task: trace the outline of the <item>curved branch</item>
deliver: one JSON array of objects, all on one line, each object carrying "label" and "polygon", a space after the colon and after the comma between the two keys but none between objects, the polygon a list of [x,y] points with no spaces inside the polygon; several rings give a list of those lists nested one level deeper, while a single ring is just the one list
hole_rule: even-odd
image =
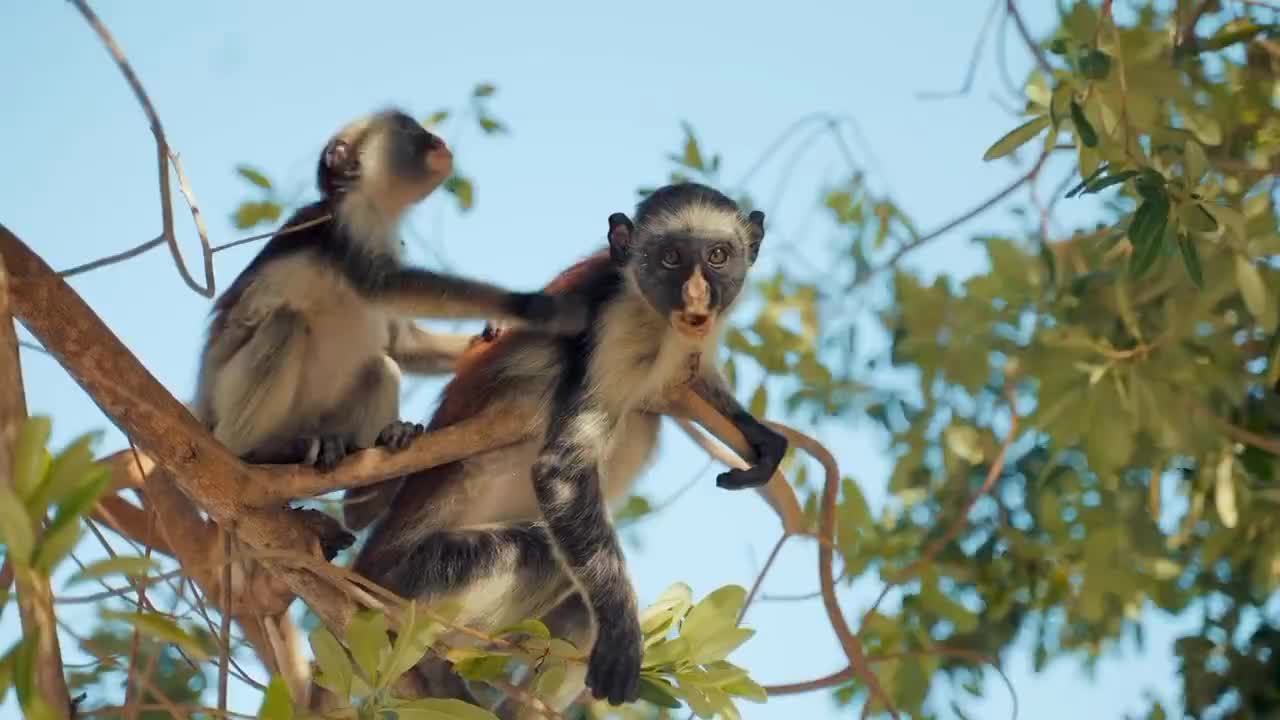
[{"label": "curved branch", "polygon": [[[861,642],[848,625],[835,593],[833,567],[834,554],[831,542],[822,542],[819,546],[819,573],[823,603],[834,631],[848,660],[852,673],[868,690],[871,699],[879,701],[895,719],[899,716],[892,699],[881,685],[876,675],[870,668]],[[830,541],[834,538],[837,495],[841,480],[838,465],[828,450],[814,439],[789,427],[768,421],[769,426],[786,437],[796,447],[801,449],[823,465],[825,474],[819,525],[819,536]]]},{"label": "curved branch", "polygon": [[[146,115],[156,140],[162,213],[162,237],[167,242],[179,272],[186,284],[202,296],[212,298],[215,292],[212,251],[200,214],[180,169],[179,176],[180,187],[188,201],[195,220],[202,247],[205,273],[205,286],[201,287],[192,277],[178,248],[174,226],[169,172],[170,148],[157,112],[119,45],[97,15],[88,6],[85,0],[70,0],[97,35],[121,71]],[[136,249],[138,253],[143,252],[152,245],[147,244]]]}]

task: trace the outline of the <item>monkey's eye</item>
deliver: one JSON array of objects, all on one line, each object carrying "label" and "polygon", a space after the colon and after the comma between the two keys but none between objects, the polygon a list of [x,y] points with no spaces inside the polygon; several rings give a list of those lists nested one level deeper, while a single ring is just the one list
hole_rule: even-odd
[{"label": "monkey's eye", "polygon": [[721,246],[716,246],[708,254],[707,259],[710,264],[717,267],[724,265],[728,259],[728,253],[725,248]]},{"label": "monkey's eye", "polygon": [[661,258],[661,262],[663,266],[670,269],[678,266],[680,262],[680,253],[674,249],[668,249],[663,254]]}]

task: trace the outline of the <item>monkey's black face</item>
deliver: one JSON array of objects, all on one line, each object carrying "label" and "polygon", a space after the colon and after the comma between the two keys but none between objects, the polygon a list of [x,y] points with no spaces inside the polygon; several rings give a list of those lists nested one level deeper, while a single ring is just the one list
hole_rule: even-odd
[{"label": "monkey's black face", "polygon": [[713,331],[720,314],[732,304],[741,291],[749,264],[743,252],[744,244],[731,237],[701,236],[683,233],[673,233],[651,238],[644,243],[635,264],[635,279],[645,298],[658,313],[668,318],[675,330],[692,339],[704,338]]}]

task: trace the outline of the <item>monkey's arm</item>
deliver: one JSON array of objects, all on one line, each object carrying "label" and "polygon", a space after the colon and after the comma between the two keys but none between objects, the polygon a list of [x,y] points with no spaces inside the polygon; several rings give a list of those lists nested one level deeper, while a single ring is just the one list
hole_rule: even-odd
[{"label": "monkey's arm", "polygon": [[357,285],[365,296],[398,315],[412,317],[465,318],[497,319],[536,326],[558,334],[575,334],[586,329],[588,318],[587,305],[576,297],[551,295],[541,292],[515,292],[488,283],[417,268],[405,268],[397,265],[357,274]]},{"label": "monkey's arm", "polygon": [[586,684],[597,699],[606,698],[614,705],[637,700],[642,647],[642,638],[635,598],[626,570],[620,543],[609,517],[600,487],[599,461],[611,431],[607,413],[595,408],[580,405],[557,419],[550,430],[544,449],[532,468],[535,495],[554,544],[592,610],[599,630],[589,658]]},{"label": "monkey's arm", "polygon": [[785,438],[763,424],[739,403],[723,378],[713,366],[704,362],[699,375],[691,385],[691,389],[700,397],[728,419],[742,434],[757,456],[752,467],[745,469],[731,468],[717,477],[717,487],[734,490],[761,487],[767,483],[780,464],[788,448],[788,443]]},{"label": "monkey's arm", "polygon": [[435,375],[452,373],[458,357],[477,340],[475,335],[434,333],[423,330],[410,320],[396,319],[391,322],[388,354],[405,372],[422,375]]}]

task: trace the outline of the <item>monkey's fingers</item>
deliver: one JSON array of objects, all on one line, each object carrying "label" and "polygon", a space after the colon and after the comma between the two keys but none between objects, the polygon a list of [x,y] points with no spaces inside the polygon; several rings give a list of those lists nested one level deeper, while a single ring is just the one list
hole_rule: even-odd
[{"label": "monkey's fingers", "polygon": [[419,436],[425,433],[425,425],[418,423],[411,423],[397,420],[392,422],[380,432],[375,442],[377,446],[384,447],[396,452],[404,450]]},{"label": "monkey's fingers", "polygon": [[735,490],[752,489],[761,487],[768,483],[773,474],[771,470],[757,465],[746,469],[733,468],[724,472],[717,476],[716,484],[720,489]]},{"label": "monkey's fingers", "polygon": [[639,680],[643,650],[638,626],[630,631],[616,631],[602,633],[596,642],[588,662],[588,671],[585,683],[595,699],[606,699],[612,705],[616,706],[636,701],[639,696]]},{"label": "monkey's fingers", "polygon": [[318,471],[325,472],[333,469],[348,453],[348,443],[345,437],[335,435],[328,435],[317,438],[319,446],[314,466]]}]

